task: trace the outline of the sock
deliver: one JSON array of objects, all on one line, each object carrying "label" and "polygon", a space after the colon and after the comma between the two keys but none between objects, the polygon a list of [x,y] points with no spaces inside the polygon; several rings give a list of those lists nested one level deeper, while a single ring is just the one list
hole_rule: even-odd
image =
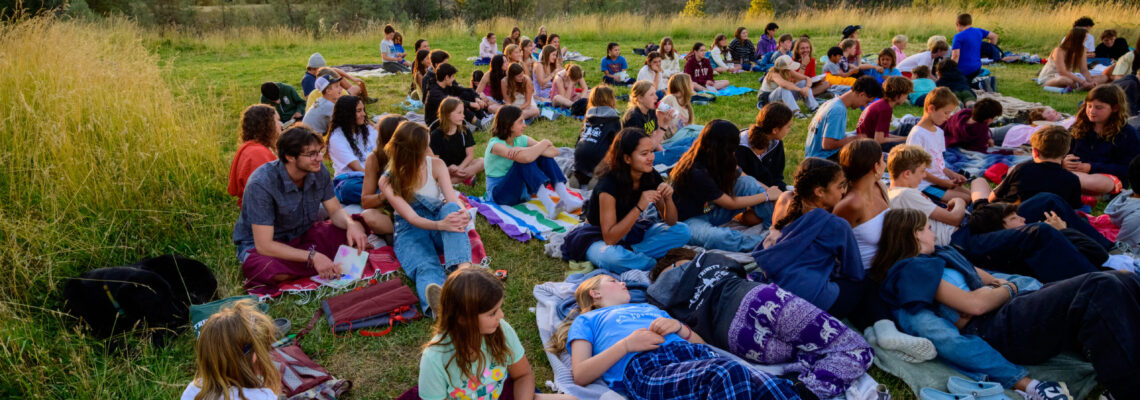
[{"label": "sock", "polygon": [[1026,385],[1026,390],[1024,390],[1028,393],[1033,393],[1040,382],[1041,381],[1035,380],[1037,379],[1032,379],[1031,382]]},{"label": "sock", "polygon": [[569,193],[567,186],[563,181],[555,185],[555,190],[560,197],[560,201],[565,207],[566,211],[572,211],[580,209],[584,203],[575,196]]},{"label": "sock", "polygon": [[874,326],[879,346],[884,349],[897,351],[908,355],[918,360],[923,361],[933,359],[936,355],[936,351],[932,343],[929,339],[908,335],[898,331],[896,327],[892,321],[884,319],[876,322]]},{"label": "sock", "polygon": [[[899,358],[908,363],[919,363],[925,361],[917,359],[905,353],[893,350],[884,349],[880,347],[883,353],[892,355]],[[878,339],[876,333],[875,328],[872,326],[865,329],[863,335],[866,341],[873,346],[877,346]]]},{"label": "sock", "polygon": [[539,190],[537,194],[538,199],[539,199],[546,211],[547,216],[552,218],[557,215],[558,211],[555,203],[551,197],[555,194],[545,186],[542,186]]}]

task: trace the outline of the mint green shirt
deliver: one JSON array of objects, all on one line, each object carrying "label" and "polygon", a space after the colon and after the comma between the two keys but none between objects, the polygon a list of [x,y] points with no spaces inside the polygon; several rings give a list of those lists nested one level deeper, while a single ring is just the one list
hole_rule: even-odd
[{"label": "mint green shirt", "polygon": [[504,384],[508,376],[508,367],[524,358],[524,349],[516,333],[507,321],[500,319],[500,329],[504,335],[506,344],[510,353],[507,365],[501,365],[494,362],[484,343],[482,351],[486,364],[481,371],[473,371],[476,375],[473,379],[463,375],[458,367],[451,358],[455,349],[449,345],[441,345],[431,346],[425,349],[421,358],[418,386],[420,398],[426,400],[459,399],[476,399],[495,400],[501,396]]},{"label": "mint green shirt", "polygon": [[515,138],[513,145],[509,144],[505,141],[496,137],[492,137],[489,141],[486,148],[484,158],[484,164],[486,176],[491,177],[501,177],[507,174],[514,161],[508,158],[493,154],[492,149],[496,143],[501,143],[513,148],[523,148],[528,147],[528,138],[525,134]]}]

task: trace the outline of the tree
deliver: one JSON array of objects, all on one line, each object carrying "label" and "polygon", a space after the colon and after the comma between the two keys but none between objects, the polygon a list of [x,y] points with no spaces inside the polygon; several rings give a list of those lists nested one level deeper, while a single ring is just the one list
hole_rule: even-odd
[{"label": "tree", "polygon": [[681,14],[684,16],[697,17],[701,17],[705,16],[704,8],[705,4],[704,0],[688,0]]}]

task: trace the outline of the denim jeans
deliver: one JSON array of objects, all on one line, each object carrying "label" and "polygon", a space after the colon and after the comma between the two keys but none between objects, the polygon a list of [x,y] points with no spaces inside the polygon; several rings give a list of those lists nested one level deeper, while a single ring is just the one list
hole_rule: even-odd
[{"label": "denim jeans", "polygon": [[[425,288],[432,283],[442,285],[446,277],[444,267],[471,261],[471,244],[467,232],[458,232],[426,230],[416,227],[396,213],[394,246],[395,254],[406,276],[414,281],[422,307],[426,308],[427,304]],[[417,195],[415,199],[410,205],[419,216],[434,221],[442,220],[449,214],[462,209],[457,203],[444,203],[437,199]],[[440,249],[444,256],[444,261],[441,265],[439,257]]]},{"label": "denim jeans", "polygon": [[608,245],[603,241],[597,241],[588,248],[586,256],[589,261],[599,267],[620,274],[632,269],[648,271],[654,267],[657,259],[662,257],[671,249],[684,246],[689,240],[690,232],[687,225],[679,222],[672,227],[662,222],[655,224],[646,231],[644,238],[640,243],[633,245],[628,249],[620,245]]},{"label": "denim jeans", "polygon": [[960,316],[955,311],[940,305],[939,313],[926,309],[915,312],[910,312],[900,309],[895,312],[895,317],[901,330],[906,333],[928,339],[933,343],[941,360],[974,380],[987,380],[997,382],[1006,388],[1010,388],[1017,382],[1028,375],[1028,370],[1009,361],[979,336],[962,334],[953,323]]},{"label": "denim jeans", "polygon": [[530,163],[514,162],[506,174],[501,177],[487,177],[486,193],[493,203],[507,205],[516,205],[530,200],[532,195],[537,193],[541,187],[547,184],[554,184],[568,181],[556,161],[549,157],[541,156]]},{"label": "denim jeans", "polygon": [[795,112],[799,112],[800,108],[796,101],[796,97],[803,97],[805,104],[809,110],[814,110],[820,106],[813,96],[805,96],[799,95],[795,92],[782,87],[778,87],[769,93],[769,102],[774,102],[778,101],[782,102]]},{"label": "denim jeans", "polygon": [[974,318],[962,330],[963,334],[978,335],[1013,363],[1036,364],[1044,362],[1065,350],[1075,349],[1092,363],[1099,383],[1103,385],[1117,398],[1136,398],[1140,395],[1140,343],[1140,277],[1131,272],[1096,272],[1049,284],[1034,292],[1018,296],[994,312]]},{"label": "denim jeans", "polygon": [[1026,223],[1045,221],[1045,211],[1053,211],[1071,228],[1081,232],[1101,245],[1106,251],[1112,248],[1114,244],[1106,238],[1091,225],[1086,218],[1079,216],[1068,203],[1059,196],[1052,193],[1040,193],[1021,202],[1018,208],[1018,214],[1026,219]]},{"label": "denim jeans", "polygon": [[[704,214],[692,217],[683,222],[688,225],[691,236],[689,244],[706,248],[740,252],[750,252],[764,239],[764,235],[747,235],[739,231],[720,226],[730,221],[745,209],[729,210],[713,205],[711,210]],[[734,186],[734,195],[738,197],[764,193],[766,188],[754,178],[746,174],[738,177]],[[776,198],[757,205],[751,208],[755,215],[761,218],[765,227],[770,226]]]}]

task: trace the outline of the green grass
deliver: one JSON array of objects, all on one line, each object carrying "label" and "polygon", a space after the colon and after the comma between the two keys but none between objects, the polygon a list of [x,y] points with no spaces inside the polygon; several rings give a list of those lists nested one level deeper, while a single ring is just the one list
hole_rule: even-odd
[{"label": "green grass", "polygon": [[[100,203],[97,188],[124,182],[79,180],[68,188],[92,184],[96,201],[85,197],[69,198],[68,193],[19,185],[47,180],[0,179],[0,188],[16,205],[0,206],[0,253],[6,261],[0,315],[0,365],[13,372],[0,377],[0,397],[67,398],[169,398],[177,396],[193,374],[193,335],[183,335],[164,348],[156,349],[132,335],[121,339],[123,351],[113,352],[75,328],[74,321],[55,312],[61,307],[57,289],[61,279],[88,268],[126,263],[148,256],[174,251],[201,260],[215,269],[223,296],[241,294],[241,275],[229,238],[239,210],[224,192],[228,162],[236,146],[239,113],[258,100],[258,88],[263,81],[283,81],[299,87],[308,54],[320,51],[331,64],[378,63],[378,37],[352,35],[316,40],[298,35],[256,35],[200,39],[182,36],[169,38],[117,27],[117,33],[136,38],[153,57],[140,61],[159,65],[159,69],[116,71],[115,50],[97,54],[89,60],[73,59],[81,67],[67,73],[123,75],[123,81],[101,81],[103,93],[85,108],[56,112],[94,113],[122,106],[126,100],[115,95],[116,85],[137,85],[140,80],[162,83],[147,90],[172,94],[174,100],[161,115],[175,126],[147,129],[147,125],[115,128],[133,135],[166,135],[172,139],[157,147],[123,147],[110,140],[89,145],[86,151],[105,153],[91,164],[69,167],[85,173],[121,158],[144,159],[152,153],[154,162],[126,165],[121,171],[146,171],[141,175],[125,175],[129,179],[161,178],[159,188],[144,184],[145,194],[132,194],[130,185],[107,192],[104,196],[155,196]],[[323,321],[302,343],[307,353],[339,377],[355,381],[352,398],[391,398],[416,383],[419,347],[430,336],[430,321],[420,320],[379,339],[351,335],[336,339]],[[494,268],[510,270],[504,309],[523,342],[540,386],[553,377],[542,351],[532,313],[534,285],[564,278],[566,263],[542,255],[542,242],[518,243],[479,218],[477,225]],[[1003,94],[1046,104],[1064,112],[1074,112],[1081,95],[1048,95],[1030,82],[1038,67],[1023,65],[991,66]],[[719,98],[714,104],[695,107],[698,124],[719,117],[744,127],[756,117],[754,95]],[[395,105],[404,98],[410,75],[367,80],[371,94],[381,101],[367,107],[370,114],[402,111]],[[475,68],[464,59],[476,53],[477,35],[424,33],[434,48],[448,49],[463,78]],[[556,121],[541,121],[528,128],[527,135],[572,147],[582,122],[565,117]],[[564,45],[597,59],[582,63],[590,85],[601,81],[598,63],[607,42],[597,34],[582,34],[588,41],[571,34],[563,38]],[[295,304],[299,297],[286,295],[272,304],[270,314],[291,319],[297,329],[310,319],[318,304]],[[788,174],[801,159],[807,120],[798,120],[787,140]],[[661,37],[648,33],[621,42],[634,74],[641,61],[630,49]],[[26,168],[45,168],[24,156],[0,155],[6,174]],[[889,386],[897,399],[913,397],[900,381],[875,371],[874,376]],[[31,127],[52,133],[51,126],[14,125],[0,117],[0,130],[4,135]],[[733,85],[758,87],[757,74],[729,75]],[[27,114],[16,101],[0,100],[2,116]],[[865,52],[887,46],[887,35],[862,39]],[[818,57],[825,45],[838,42],[838,35],[814,35]],[[674,35],[680,48],[708,37]],[[215,165],[181,165],[180,157],[205,160]],[[65,44],[65,35],[57,37],[62,48],[84,52],[82,44]],[[30,97],[34,92],[14,79],[11,86]],[[902,106],[894,114],[921,113],[918,107]],[[31,152],[36,149],[9,143],[13,152]],[[63,95],[65,87],[40,87],[44,91]],[[859,113],[849,112],[849,129],[853,129]],[[133,116],[108,111],[115,118],[133,121]],[[475,139],[485,144],[489,135],[479,131]],[[63,221],[51,217],[54,211],[73,219]],[[164,151],[164,147],[192,150],[199,152]],[[106,27],[79,27],[99,33]],[[81,122],[71,130],[87,133]],[[482,184],[468,194],[482,195]],[[189,167],[194,174],[178,174]]]}]

